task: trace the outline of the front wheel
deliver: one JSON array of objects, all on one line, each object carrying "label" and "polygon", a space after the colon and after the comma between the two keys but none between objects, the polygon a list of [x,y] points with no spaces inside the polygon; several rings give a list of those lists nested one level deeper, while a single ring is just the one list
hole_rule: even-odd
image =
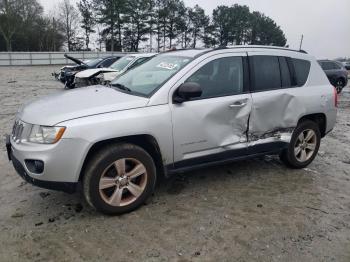
[{"label": "front wheel", "polygon": [[123,144],[125,143],[106,147],[97,152],[90,161],[86,169],[83,180],[83,187],[85,198],[90,205],[102,213],[113,215],[130,212],[141,206],[152,193],[154,189],[156,181],[156,169],[152,157],[142,148],[132,144]]},{"label": "front wheel", "polygon": [[318,125],[312,121],[307,120],[300,123],[296,128],[293,133],[290,143],[287,148],[280,154],[280,158],[283,163],[292,168],[303,168],[309,165],[313,161],[316,156],[320,146],[321,134]]}]

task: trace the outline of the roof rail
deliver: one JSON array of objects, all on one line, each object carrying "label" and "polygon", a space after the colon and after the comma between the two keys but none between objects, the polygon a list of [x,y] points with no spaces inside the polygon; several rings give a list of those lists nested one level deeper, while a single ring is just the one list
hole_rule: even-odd
[{"label": "roof rail", "polygon": [[247,48],[255,48],[268,49],[283,50],[296,52],[305,53],[303,54],[308,54],[306,51],[302,50],[296,50],[284,47],[273,46],[255,45],[239,45],[235,46],[220,46],[216,48],[214,48],[214,50],[229,49]]}]

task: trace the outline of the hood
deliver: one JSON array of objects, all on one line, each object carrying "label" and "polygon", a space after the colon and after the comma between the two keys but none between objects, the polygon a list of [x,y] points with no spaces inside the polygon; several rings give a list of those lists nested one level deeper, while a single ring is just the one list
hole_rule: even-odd
[{"label": "hood", "polygon": [[70,56],[66,54],[65,53],[64,57],[74,62],[79,65],[86,64],[84,62],[76,58]]},{"label": "hood", "polygon": [[113,80],[120,74],[122,73],[120,72],[107,72],[109,73],[105,73],[103,74],[103,78],[105,81],[109,81],[109,82]]},{"label": "hood", "polygon": [[109,68],[98,68],[94,69],[90,69],[82,71],[77,74],[76,75],[77,78],[89,78],[93,76],[97,75],[101,73],[110,72],[116,72],[116,70]]},{"label": "hood", "polygon": [[23,106],[17,116],[23,121],[32,124],[37,124],[51,126],[64,121],[76,118],[92,115],[130,109],[147,106],[149,99],[124,93],[109,87],[99,86],[91,86],[86,88],[69,90],[53,94],[31,102]]}]

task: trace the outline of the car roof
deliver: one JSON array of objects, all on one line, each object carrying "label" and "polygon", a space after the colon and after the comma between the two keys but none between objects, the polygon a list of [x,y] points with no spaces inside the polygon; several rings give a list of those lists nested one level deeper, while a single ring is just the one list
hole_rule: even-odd
[{"label": "car roof", "polygon": [[132,54],[132,53],[130,54],[126,54],[126,56],[141,57],[149,57],[157,55],[157,53],[136,53]]},{"label": "car roof", "polygon": [[282,51],[297,52],[300,54],[307,54],[305,51],[301,50],[295,50],[283,47],[274,46],[270,46],[248,45],[238,45],[236,46],[224,46],[216,48],[188,49],[172,50],[161,53],[163,55],[174,55],[192,57],[194,58],[204,54],[220,50],[226,50],[229,52],[230,50],[234,50],[238,52],[246,52],[250,51],[251,52],[266,51],[275,50]]}]

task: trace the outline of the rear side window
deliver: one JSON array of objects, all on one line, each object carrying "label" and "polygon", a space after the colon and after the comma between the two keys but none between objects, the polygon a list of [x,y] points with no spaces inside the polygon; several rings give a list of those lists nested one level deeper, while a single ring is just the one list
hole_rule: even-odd
[{"label": "rear side window", "polygon": [[310,71],[311,64],[309,61],[300,59],[292,59],[294,67],[295,73],[296,83],[298,87],[305,85],[306,82],[308,78]]},{"label": "rear side window", "polygon": [[279,57],[280,66],[281,74],[282,86],[283,88],[287,88],[292,86],[291,75],[289,67],[287,61],[285,57]]},{"label": "rear side window", "polygon": [[251,56],[250,59],[251,77],[252,91],[258,92],[263,91],[295,87],[299,87],[305,85],[309,75],[311,63],[309,61],[300,59],[296,59],[288,57],[270,56]]},{"label": "rear side window", "polygon": [[279,58],[274,56],[253,56],[251,60],[253,68],[252,80],[253,84],[253,91],[263,91],[268,90],[277,89],[281,88],[281,75],[280,71]]}]

